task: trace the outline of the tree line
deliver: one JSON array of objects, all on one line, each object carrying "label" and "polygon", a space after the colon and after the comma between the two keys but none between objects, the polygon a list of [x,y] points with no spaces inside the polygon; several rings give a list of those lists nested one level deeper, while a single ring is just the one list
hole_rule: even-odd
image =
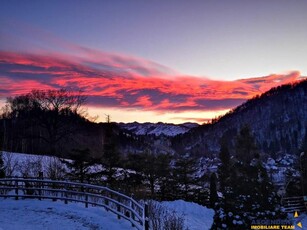
[{"label": "tree line", "polygon": [[76,92],[64,89],[58,90],[33,90],[29,93],[13,97],[8,98],[6,105],[2,108],[0,134],[0,145],[3,150],[8,150],[12,151],[37,153],[53,155],[59,155],[68,150],[66,142],[72,144],[77,141],[74,137],[77,130],[82,128],[87,120],[83,113],[82,106],[87,98],[80,92]]}]

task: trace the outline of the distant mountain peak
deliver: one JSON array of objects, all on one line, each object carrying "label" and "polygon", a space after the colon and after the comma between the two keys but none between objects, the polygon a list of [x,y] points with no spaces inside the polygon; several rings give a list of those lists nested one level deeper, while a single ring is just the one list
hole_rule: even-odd
[{"label": "distant mountain peak", "polygon": [[163,135],[171,137],[174,136],[188,132],[191,129],[199,126],[199,124],[195,123],[187,122],[182,124],[162,123],[164,122],[153,123],[147,122],[145,123],[134,122],[130,123],[119,123],[118,125],[123,129],[128,130],[133,133],[137,135],[151,135],[158,136]]}]

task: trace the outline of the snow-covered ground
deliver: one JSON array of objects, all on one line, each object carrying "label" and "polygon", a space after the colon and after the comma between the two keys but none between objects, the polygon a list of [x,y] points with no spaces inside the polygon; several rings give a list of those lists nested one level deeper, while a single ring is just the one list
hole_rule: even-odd
[{"label": "snow-covered ground", "polygon": [[[93,207],[85,208],[84,204],[70,203],[66,205],[60,201],[54,202],[46,200],[39,201],[30,199],[26,200],[22,200],[6,199],[0,198],[0,230],[19,230],[46,229],[51,230],[64,229],[83,230],[87,229],[96,230],[119,230],[134,229],[128,221],[122,219],[118,220],[115,214],[105,211],[105,208]],[[166,202],[162,202],[162,205],[170,210],[175,210],[179,215],[183,214],[185,219],[185,224],[189,230],[205,230],[210,229],[213,219],[214,211],[206,208],[197,204],[178,200],[179,201]]]},{"label": "snow-covered ground", "polygon": [[301,217],[301,221],[303,228],[301,229],[307,229],[307,213],[300,216]]},{"label": "snow-covered ground", "polygon": [[214,211],[213,209],[209,209],[203,206],[190,202],[186,202],[182,200],[179,200],[175,201],[169,201],[161,202],[162,206],[166,207],[170,210],[174,210],[179,215],[183,214],[183,215],[185,219],[185,224],[188,228],[190,230],[209,230],[212,225],[213,221]]},{"label": "snow-covered ground", "polygon": [[65,205],[62,201],[55,202],[44,200],[42,201],[29,199],[27,200],[20,200],[16,201],[12,199],[4,199],[0,198],[0,230],[23,230],[44,229],[53,230],[64,229],[83,230],[87,229],[96,230],[129,230],[134,229],[128,221],[122,219],[118,220],[116,215],[106,211],[102,208],[94,207],[85,208],[84,205],[76,203],[72,203]]},{"label": "snow-covered ground", "polygon": [[[110,229],[114,230],[121,229],[133,229],[128,221],[123,220],[118,221],[116,215],[105,211],[103,208],[91,207],[87,209],[81,204],[71,203],[66,205],[61,202],[30,200],[21,200],[17,201],[9,199],[4,199],[0,198],[0,230],[13,229],[58,229],[60,225],[62,229]],[[13,153],[4,152],[3,157],[5,168],[11,172],[6,175],[15,176],[22,176],[26,173],[27,176],[33,177],[37,176],[39,171],[43,171],[48,178],[48,168],[52,163],[56,161],[58,165],[66,171],[69,170],[55,157],[33,155],[29,154]],[[191,230],[205,230],[210,229],[213,221],[214,210],[193,203],[180,200],[169,202],[162,202],[162,205],[170,211],[174,210],[179,215],[185,217],[185,225]],[[90,170],[102,170],[94,167]]]}]

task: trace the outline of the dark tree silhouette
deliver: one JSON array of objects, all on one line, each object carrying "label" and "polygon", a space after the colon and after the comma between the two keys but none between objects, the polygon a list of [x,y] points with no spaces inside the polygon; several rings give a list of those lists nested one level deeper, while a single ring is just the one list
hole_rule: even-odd
[{"label": "dark tree silhouette", "polygon": [[212,173],[210,177],[210,205],[213,209],[215,206],[215,204],[218,200],[217,190],[217,186],[216,181],[217,183],[217,178],[215,173]]},{"label": "dark tree silhouette", "polygon": [[6,177],[5,176],[5,172],[4,163],[2,157],[2,152],[0,152],[0,178]]},{"label": "dark tree silhouette", "polygon": [[229,180],[231,168],[230,155],[226,142],[222,140],[220,152],[219,156],[221,161],[221,164],[218,171],[219,175],[220,187],[222,192],[224,193],[229,185]]},{"label": "dark tree silhouette", "polygon": [[82,116],[84,115],[81,107],[85,102],[86,98],[80,91],[76,92],[64,89],[58,90],[33,90],[29,93],[11,98],[8,98],[6,107],[10,110],[6,114],[7,117],[16,121],[19,129],[19,135],[22,135],[23,140],[27,138],[32,139],[36,138],[41,140],[48,145],[49,150],[48,154],[55,155],[59,153],[59,143],[64,140],[71,137],[76,131],[76,127],[75,123],[84,119]]},{"label": "dark tree silhouette", "polygon": [[240,130],[239,134],[236,139],[236,144],[235,149],[236,155],[238,160],[248,164],[254,158],[255,154],[257,154],[258,151],[257,148],[254,138],[251,133],[249,126],[245,125],[240,129]]},{"label": "dark tree silhouette", "polygon": [[61,162],[65,163],[70,170],[69,175],[72,179],[80,181],[81,183],[86,182],[86,180],[90,178],[89,172],[90,166],[93,165],[90,155],[89,149],[84,149],[80,150],[78,149],[74,149],[72,150],[71,159],[73,160],[64,160]]},{"label": "dark tree silhouette", "polygon": [[[254,139],[248,127],[244,126],[240,131],[236,138],[235,157],[230,161],[232,166],[229,171],[229,177],[224,181],[223,198],[218,207],[214,219],[214,223],[211,229],[249,229],[252,219],[275,219],[284,218],[280,210],[280,202],[277,196],[272,183],[261,160],[259,153],[258,155]],[[220,156],[222,163],[219,168],[219,172],[225,172],[225,162],[228,162],[228,155],[225,147],[222,147]],[[248,156],[243,157],[244,154]]]},{"label": "dark tree silhouette", "polygon": [[105,124],[105,129],[103,141],[103,155],[101,161],[102,165],[105,167],[101,174],[105,175],[107,180],[108,185],[112,187],[116,181],[115,176],[116,170],[120,165],[120,155],[118,149],[118,136],[116,132],[116,124],[111,122],[110,120],[110,116],[107,116],[107,121]]},{"label": "dark tree silhouette", "polygon": [[174,176],[177,184],[178,194],[182,199],[189,200],[189,192],[192,188],[191,187],[197,183],[195,176],[197,169],[196,164],[197,166],[197,159],[192,156],[188,154],[184,155],[182,155],[178,157],[175,162],[174,172]]}]

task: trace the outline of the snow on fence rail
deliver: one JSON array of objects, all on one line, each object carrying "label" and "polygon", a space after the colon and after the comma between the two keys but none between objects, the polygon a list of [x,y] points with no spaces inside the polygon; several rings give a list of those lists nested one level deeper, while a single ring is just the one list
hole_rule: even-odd
[{"label": "snow on fence rail", "polygon": [[118,219],[123,218],[131,222],[132,226],[135,227],[139,230],[149,230],[148,215],[148,206],[146,203],[144,207],[132,198],[106,187],[88,184],[65,181],[48,180],[38,179],[12,178],[2,178],[0,181],[0,197],[13,197],[17,200],[20,198],[31,198],[42,199],[63,200],[66,204],[70,201],[84,203],[87,208],[89,204],[103,207],[108,211],[110,211],[117,215]]}]

